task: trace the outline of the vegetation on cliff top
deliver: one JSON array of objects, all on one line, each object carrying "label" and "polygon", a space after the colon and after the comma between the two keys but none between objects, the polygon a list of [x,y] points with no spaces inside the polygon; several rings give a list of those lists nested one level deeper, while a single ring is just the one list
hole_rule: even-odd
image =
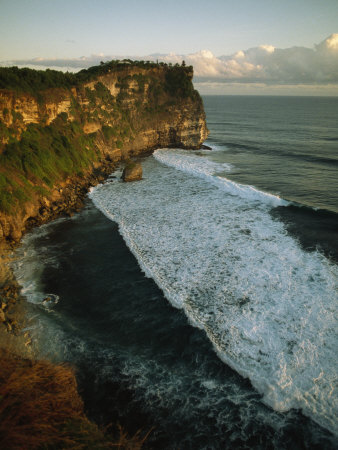
[{"label": "vegetation on cliff top", "polygon": [[[181,67],[179,64],[174,65],[170,64],[150,62],[150,61],[113,60],[108,62],[82,70],[76,73],[64,72],[49,69],[45,70],[36,70],[28,68],[8,67],[0,67],[0,89],[5,89],[28,93],[35,95],[39,91],[54,88],[64,88],[68,89],[90,81],[98,77],[113,72],[123,71],[127,68],[134,67],[152,69],[160,67],[164,69],[168,75],[166,78],[168,84],[168,88],[172,91],[178,88],[183,88],[184,93],[187,86],[193,70],[192,66],[186,66],[183,62]],[[183,81],[183,85],[178,86],[178,80]]]}]

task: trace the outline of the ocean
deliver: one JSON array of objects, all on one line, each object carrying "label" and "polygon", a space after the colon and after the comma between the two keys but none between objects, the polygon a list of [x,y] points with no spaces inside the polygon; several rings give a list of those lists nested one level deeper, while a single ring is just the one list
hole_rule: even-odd
[{"label": "ocean", "polygon": [[160,149],[142,161],[144,178],[138,183],[121,183],[119,169],[103,184],[92,189],[83,210],[70,218],[63,218],[28,233],[17,253],[14,269],[28,302],[30,330],[35,351],[56,361],[68,361],[76,368],[79,384],[89,417],[104,425],[118,421],[131,432],[152,430],[144,448],[167,449],[332,449],[337,447],[337,390],[338,162],[338,98],[215,96],[204,96],[204,102],[210,135],[206,143],[213,150]]}]

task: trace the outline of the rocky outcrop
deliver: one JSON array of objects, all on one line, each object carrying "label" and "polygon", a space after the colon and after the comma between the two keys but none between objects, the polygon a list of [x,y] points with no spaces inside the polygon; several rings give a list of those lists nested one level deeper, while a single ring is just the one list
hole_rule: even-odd
[{"label": "rocky outcrop", "polygon": [[[19,135],[31,123],[50,125],[60,113],[66,113],[70,121],[76,120],[81,116],[82,127],[85,133],[91,133],[100,129],[105,125],[120,125],[122,116],[127,112],[129,123],[133,125],[135,133],[123,142],[126,152],[139,152],[145,149],[154,148],[161,146],[178,146],[186,148],[199,148],[208,135],[202,101],[196,90],[193,96],[182,97],[168,94],[165,90],[167,68],[161,66],[149,69],[131,65],[120,70],[113,69],[91,81],[70,89],[55,88],[40,92],[38,96],[0,89],[0,121],[8,127],[12,127]],[[193,75],[192,71],[186,75],[192,80]],[[8,137],[2,136],[2,141],[8,141]]]},{"label": "rocky outcrop", "polygon": [[122,177],[123,181],[128,182],[137,181],[142,179],[142,165],[138,162],[129,161],[124,168],[122,175]]},{"label": "rocky outcrop", "polygon": [[13,277],[8,268],[8,277],[4,278],[0,273],[0,324],[3,324],[5,326],[0,328],[0,341],[3,336],[3,331],[5,330],[16,335],[19,331],[19,326],[17,321],[16,312],[16,304],[19,297],[19,285]]},{"label": "rocky outcrop", "polygon": [[[7,173],[0,166],[0,190],[1,188],[1,175],[6,176],[10,183],[5,187],[8,195],[15,199],[15,207],[10,210],[0,210],[0,241],[18,242],[25,230],[80,207],[81,201],[90,186],[99,182],[113,170],[117,163],[162,147],[200,148],[208,134],[202,100],[192,86],[192,70],[188,68],[174,68],[154,65],[149,68],[131,64],[130,65],[109,67],[106,72],[71,88],[57,88],[45,90],[38,93],[20,93],[8,90],[0,90],[0,156],[7,155],[6,150],[14,139],[18,149],[23,141],[29,150],[31,134],[27,134],[34,123],[34,133],[42,133],[47,126],[53,136],[62,121],[62,135],[70,141],[76,137],[79,146],[93,156],[92,161],[79,169],[80,174],[66,174],[61,171],[56,175],[51,186],[46,177],[37,169],[31,177],[25,165],[13,171],[9,163]],[[182,76],[187,90],[183,91],[175,78],[173,83],[171,74]],[[15,190],[21,188],[21,193],[15,197]],[[27,186],[30,190],[28,196]]]}]

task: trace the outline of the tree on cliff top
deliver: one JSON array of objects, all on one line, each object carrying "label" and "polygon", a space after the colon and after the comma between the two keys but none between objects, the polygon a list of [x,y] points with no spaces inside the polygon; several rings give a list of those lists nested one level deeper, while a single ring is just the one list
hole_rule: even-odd
[{"label": "tree on cliff top", "polygon": [[166,89],[169,94],[173,96],[179,95],[183,97],[194,97],[195,91],[191,80],[191,76],[189,72],[191,68],[182,67],[178,65],[174,65],[176,66],[170,68],[170,70],[167,70],[165,77],[166,81]]},{"label": "tree on cliff top", "polygon": [[[176,85],[179,81],[179,76],[184,85],[187,83],[184,81],[185,75],[192,72],[192,66],[186,67],[182,62],[182,66],[163,63],[159,65],[151,61],[113,60],[108,62],[102,62],[98,65],[82,70],[77,73],[63,72],[49,69],[45,70],[37,70],[26,68],[19,69],[18,67],[0,67],[0,89],[5,89],[28,93],[35,95],[37,92],[52,88],[64,88],[68,89],[96,78],[101,75],[114,71],[119,71],[130,67],[155,68],[162,67],[167,70],[169,84]],[[187,92],[186,88],[182,85],[182,92]],[[173,89],[174,94],[177,95],[177,90]]]}]

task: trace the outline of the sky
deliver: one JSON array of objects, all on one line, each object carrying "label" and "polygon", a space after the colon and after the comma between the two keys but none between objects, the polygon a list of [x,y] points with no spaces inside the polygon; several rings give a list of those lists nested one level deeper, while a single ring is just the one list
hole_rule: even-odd
[{"label": "sky", "polygon": [[38,65],[45,67],[76,69],[89,66],[99,61],[120,57],[153,58],[176,62],[184,59],[195,68],[195,84],[201,93],[250,94],[338,95],[338,34],[338,0],[159,0],[0,0],[0,65]]}]

